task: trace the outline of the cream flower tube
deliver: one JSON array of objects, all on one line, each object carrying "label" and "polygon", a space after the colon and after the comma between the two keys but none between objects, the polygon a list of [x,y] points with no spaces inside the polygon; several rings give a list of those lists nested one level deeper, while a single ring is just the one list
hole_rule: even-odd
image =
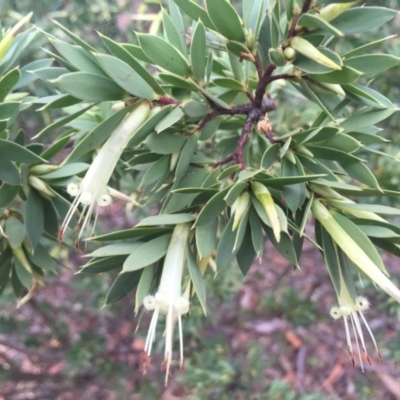
[{"label": "cream flower tube", "polygon": [[110,205],[112,201],[109,191],[107,189],[107,184],[120,158],[122,153],[132,136],[147,118],[151,107],[150,103],[146,102],[140,105],[126,117],[121,123],[113,132],[98,153],[87,171],[85,176],[79,184],[71,183],[67,186],[67,192],[75,198],[65,218],[59,231],[59,241],[62,241],[65,231],[78,208],[79,204],[83,204],[83,209],[77,225],[75,229],[79,229],[77,244],[90,220],[94,209],[96,209],[94,227],[96,223],[98,215],[99,207],[104,207]]},{"label": "cream flower tube", "polygon": [[373,282],[379,286],[390,296],[400,303],[400,291],[381,270],[358,245],[353,239],[336,221],[325,206],[318,200],[314,200],[311,210],[316,219],[317,219],[330,235],[335,243],[340,247],[350,260],[360,268]]},{"label": "cream flower tube", "polygon": [[172,358],[174,324],[178,321],[180,345],[180,362],[181,370],[183,367],[183,338],[181,316],[189,312],[189,301],[186,297],[182,296],[182,276],[186,258],[186,250],[191,224],[179,224],[175,226],[167,251],[160,281],[159,287],[155,295],[149,295],[144,298],[143,304],[146,309],[153,312],[144,350],[145,354],[141,364],[141,369],[145,373],[150,360],[152,345],[155,339],[156,328],[159,315],[166,315],[165,344],[165,352],[164,361],[162,365],[166,370],[165,384],[167,386]]}]

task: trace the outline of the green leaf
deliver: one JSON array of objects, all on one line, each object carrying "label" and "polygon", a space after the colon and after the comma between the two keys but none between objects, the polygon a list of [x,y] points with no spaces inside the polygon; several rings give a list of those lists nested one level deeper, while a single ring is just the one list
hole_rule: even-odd
[{"label": "green leaf", "polygon": [[[295,185],[288,185],[283,187],[282,191],[287,205],[294,214],[300,206],[304,203],[306,196],[306,187],[304,183],[300,183]],[[281,164],[281,172],[283,177],[298,176],[305,175],[303,170],[299,161],[295,164],[283,157]]]},{"label": "green leaf", "polygon": [[105,76],[102,70],[96,62],[92,54],[88,52],[80,46],[72,45],[68,43],[61,41],[57,39],[50,38],[50,41],[64,59],[69,63],[74,66],[75,70],[78,70],[84,72],[101,76]]},{"label": "green leaf", "polygon": [[168,115],[163,118],[160,122],[159,121],[155,127],[156,134],[157,133],[158,134],[175,124],[177,122],[181,120],[184,115],[184,114],[181,108],[177,107],[176,107],[171,110]]},{"label": "green leaf", "polygon": [[65,95],[61,94],[62,95],[47,96],[49,97],[42,98],[36,101],[38,103],[44,103],[46,104],[37,110],[38,111],[42,111],[51,109],[55,109],[64,108],[77,104],[81,102],[81,100],[77,99],[74,97],[69,95]]},{"label": "green leaf", "polygon": [[230,40],[241,42],[245,42],[245,36],[242,22],[239,16],[232,5],[226,0],[205,0],[206,5],[208,14],[211,20],[217,31]]},{"label": "green leaf", "polygon": [[213,196],[202,209],[199,214],[197,218],[194,226],[197,228],[208,224],[215,220],[221,213],[226,207],[226,203],[224,198],[230,188],[225,188]]},{"label": "green leaf", "polygon": [[205,26],[215,31],[215,28],[211,20],[206,11],[192,0],[174,0],[174,1],[184,13],[188,15],[192,20],[196,21],[201,20]]},{"label": "green leaf", "polygon": [[[254,208],[251,208],[250,211],[249,219],[251,234],[252,245],[257,257],[261,259],[263,253],[265,241],[264,239],[261,221],[256,210],[255,212]],[[266,215],[265,210],[263,215]],[[242,246],[243,248],[243,243]]]},{"label": "green leaf", "polygon": [[139,309],[142,304],[144,299],[149,293],[151,288],[151,284],[153,280],[154,274],[154,266],[150,266],[145,268],[144,268],[136,291],[135,302],[135,313],[137,313]]},{"label": "green leaf", "polygon": [[138,270],[150,265],[161,259],[166,253],[171,239],[171,235],[167,234],[156,238],[147,242],[143,244],[139,247],[133,250],[124,263],[122,272],[124,273]]},{"label": "green leaf", "polygon": [[175,180],[181,180],[186,173],[189,167],[195,150],[197,145],[198,135],[195,133],[188,138],[182,149],[178,163],[175,172]]},{"label": "green leaf", "polygon": [[166,225],[175,225],[187,222],[191,222],[195,220],[195,216],[191,214],[182,213],[180,214],[161,214],[145,218],[138,223],[135,227],[143,226]]},{"label": "green leaf", "polygon": [[236,56],[240,58],[243,54],[247,54],[252,52],[242,43],[235,41],[229,41],[226,43],[226,47],[229,52]]},{"label": "green leaf", "polygon": [[117,243],[108,245],[100,248],[89,254],[85,254],[84,257],[106,257],[122,255],[127,255],[131,254],[135,250],[137,249],[144,243],[140,242],[123,242],[121,243]]},{"label": "green leaf", "polygon": [[361,113],[357,113],[352,115],[345,121],[340,125],[348,132],[356,131],[368,126],[373,125],[387,118],[397,110],[391,109],[386,110],[374,110]]},{"label": "green leaf", "polygon": [[18,168],[17,168],[13,162],[5,159],[0,159],[0,180],[8,184],[13,185],[19,185],[20,183],[20,176]]},{"label": "green leaf", "polygon": [[20,247],[25,238],[25,227],[23,223],[18,219],[14,217],[11,217],[6,220],[5,228],[5,232],[8,237],[7,240],[12,248],[14,249],[15,248]]},{"label": "green leaf", "polygon": [[28,271],[26,269],[18,259],[14,259],[14,270],[18,276],[19,280],[24,287],[28,289],[32,286],[33,281],[32,276],[32,274]]},{"label": "green leaf", "polygon": [[168,0],[168,4],[169,14],[174,27],[178,33],[179,43],[180,41],[180,46],[184,55],[187,56],[187,51],[185,27],[183,20],[183,18],[179,8],[175,3],[173,0]]},{"label": "green leaf", "polygon": [[19,186],[6,184],[4,182],[0,188],[0,208],[3,208],[7,206],[13,201],[19,190]]},{"label": "green leaf", "polygon": [[244,181],[239,181],[234,184],[229,190],[224,199],[229,207],[231,207],[244,190],[248,187],[248,182],[243,180]]},{"label": "green leaf", "polygon": [[267,6],[268,6],[268,2],[264,0],[258,1],[260,0],[247,0],[242,2],[242,9],[243,21],[246,28],[251,30],[256,36],[259,30],[262,17],[266,14]]},{"label": "green leaf", "polygon": [[129,44],[121,44],[122,47],[132,56],[136,59],[137,59],[146,63],[147,63],[151,64],[152,62],[145,54],[140,46]]},{"label": "green leaf", "polygon": [[15,121],[17,117],[20,110],[20,102],[14,101],[8,101],[1,104],[0,105],[0,120],[7,121],[7,126],[10,127]]},{"label": "green leaf", "polygon": [[69,163],[71,164],[66,164],[64,165],[60,168],[56,170],[46,174],[41,175],[40,177],[47,180],[58,179],[69,177],[80,174],[81,173],[85,171],[89,168],[89,164],[83,163]]},{"label": "green leaf", "polygon": [[216,263],[217,267],[219,271],[229,266],[235,257],[237,252],[238,251],[234,252],[234,248],[236,237],[236,232],[232,231],[233,222],[234,218],[232,216],[228,223],[225,227],[220,238],[217,248]]},{"label": "green leaf", "polygon": [[338,295],[340,292],[340,268],[338,254],[339,249],[333,241],[331,237],[325,229],[321,226],[322,245],[323,249],[324,258],[328,271],[336,292]]},{"label": "green leaf", "polygon": [[89,52],[96,52],[95,48],[90,45],[65,27],[57,21],[53,19],[51,19],[52,22],[65,33],[76,43]]},{"label": "green leaf", "polygon": [[275,162],[277,161],[280,148],[280,144],[279,143],[275,143],[267,148],[263,155],[261,162],[261,165],[264,170],[268,170],[272,168]]},{"label": "green leaf", "polygon": [[198,252],[201,257],[205,257],[210,255],[215,249],[217,244],[217,236],[216,238],[218,224],[218,220],[216,218],[208,224],[200,226],[196,228],[196,245]]},{"label": "green leaf", "polygon": [[396,66],[400,62],[400,58],[392,55],[386,54],[368,54],[366,55],[361,55],[347,60],[346,65],[359,71],[362,72],[364,77],[368,77],[380,74],[381,73]]},{"label": "green leaf", "polygon": [[3,102],[6,96],[11,92],[12,88],[16,85],[19,80],[21,76],[21,71],[20,73],[19,67],[15,67],[15,68],[7,72],[0,80],[0,102]]},{"label": "green leaf", "polygon": [[25,293],[25,289],[19,278],[15,268],[13,268],[11,272],[11,281],[13,290],[16,297],[19,298]]},{"label": "green leaf", "polygon": [[360,162],[361,160],[353,155],[346,152],[327,147],[320,145],[308,145],[307,148],[313,153],[315,157],[320,158],[326,160],[330,160],[342,162]]},{"label": "green leaf", "polygon": [[26,233],[33,250],[35,249],[39,242],[43,233],[44,229],[44,212],[43,205],[41,200],[41,196],[32,188],[30,188],[25,207],[24,217]]},{"label": "green leaf", "polygon": [[128,64],[124,61],[112,56],[104,54],[98,54],[96,57],[102,67],[109,77],[123,89],[129,93],[142,99],[153,100],[157,97],[153,89],[141,75],[137,72]]},{"label": "green leaf", "polygon": [[27,164],[47,162],[45,160],[26,148],[14,142],[8,140],[0,139],[0,160],[6,160],[13,161]]},{"label": "green leaf", "polygon": [[249,270],[253,263],[254,259],[256,256],[256,252],[254,251],[251,234],[251,230],[249,226],[247,226],[246,232],[245,232],[241,246],[237,253],[236,257],[238,264],[243,276],[246,276]]},{"label": "green leaf", "polygon": [[364,211],[371,212],[379,214],[395,216],[400,216],[400,210],[397,208],[382,205],[374,204],[353,203],[349,203],[339,202],[333,200],[329,202],[334,205],[339,205],[349,209],[359,210]]},{"label": "green leaf", "polygon": [[198,90],[195,85],[194,85],[189,81],[185,78],[174,74],[168,73],[159,73],[159,78],[168,83],[174,87],[195,92],[199,91]]},{"label": "green leaf", "polygon": [[132,228],[105,234],[93,237],[91,241],[97,240],[101,241],[112,240],[122,240],[134,238],[143,236],[152,235],[158,235],[164,233],[169,233],[171,230],[170,226],[165,228],[151,227],[138,227],[136,228]]},{"label": "green leaf", "polygon": [[276,241],[274,234],[271,228],[266,225],[263,225],[264,230],[274,246],[279,252],[281,254],[294,265],[298,267],[298,262],[296,252],[292,243],[289,236],[285,233],[281,231],[281,237],[280,242]]},{"label": "green leaf", "polygon": [[195,257],[189,245],[187,255],[188,253],[188,267],[190,276],[197,296],[202,307],[203,311],[205,315],[207,314],[206,301],[206,286]]},{"label": "green leaf", "polygon": [[205,116],[209,110],[209,107],[205,104],[198,101],[192,100],[191,100],[184,102],[182,105],[182,109],[186,116],[190,118],[200,118]]},{"label": "green leaf", "polygon": [[218,129],[220,123],[221,123],[222,118],[223,117],[219,116],[218,117],[214,117],[211,121],[207,122],[207,123],[200,132],[200,135],[199,140],[208,140],[212,138],[215,133]]},{"label": "green leaf", "polygon": [[84,101],[93,102],[116,100],[120,100],[124,97],[125,93],[123,89],[119,87],[116,83],[109,79],[104,77],[84,72],[76,72],[65,74],[51,82],[62,91]]},{"label": "green leaf", "polygon": [[[393,19],[398,13],[397,11],[382,7],[356,7],[346,11],[330,22],[335,28],[347,35],[369,31]],[[315,31],[314,34],[318,34],[318,31]]]},{"label": "green leaf", "polygon": [[180,76],[191,76],[191,71],[188,63],[184,56],[173,46],[161,38],[157,36],[149,34],[138,34],[138,38],[141,46],[144,52],[154,64]]},{"label": "green leaf", "polygon": [[270,48],[272,47],[270,29],[271,31],[271,20],[269,15],[265,15],[264,19],[261,25],[260,31],[258,39],[260,45],[260,49],[259,54],[261,51],[260,57],[264,64],[265,67],[265,65],[268,61],[268,53]]},{"label": "green leaf", "polygon": [[345,152],[352,153],[359,149],[361,146],[359,142],[352,137],[348,135],[341,133],[339,133],[332,137],[327,140],[326,140],[321,143],[322,146],[331,148]]},{"label": "green leaf", "polygon": [[28,254],[28,259],[36,266],[44,270],[51,271],[55,271],[57,268],[57,262],[51,257],[49,253],[42,244],[39,243],[36,247],[36,248],[33,254]]},{"label": "green leaf", "polygon": [[122,265],[126,258],[125,256],[117,256],[115,257],[110,257],[104,258],[89,262],[82,267],[79,273],[88,274],[98,274],[115,270],[122,267]]},{"label": "green leaf", "polygon": [[351,91],[356,94],[364,98],[372,101],[373,103],[367,101],[367,105],[372,107],[379,108],[377,104],[381,106],[381,108],[389,108],[394,109],[395,107],[390,100],[380,93],[366,86],[355,84],[350,85],[346,85],[343,87],[345,90]]},{"label": "green leaf", "polygon": [[387,37],[386,37],[363,45],[350,51],[343,55],[343,58],[346,59],[363,54],[368,50],[371,48],[376,46],[395,37],[397,35],[392,35]]},{"label": "green leaf", "polygon": [[[140,75],[142,79],[148,83],[155,92],[161,95],[165,95],[164,91],[159,84],[150,73],[146,68],[137,61],[135,56],[134,56],[122,45],[118,43],[107,37],[100,34],[102,40],[112,55],[123,61],[131,67],[136,73]],[[147,63],[151,60],[146,60]]]},{"label": "green leaf", "polygon": [[243,85],[241,83],[234,79],[230,78],[217,78],[213,80],[213,82],[215,85],[227,88],[238,91],[244,91],[245,89]]},{"label": "green leaf", "polygon": [[146,147],[151,151],[157,154],[171,154],[180,150],[181,150],[188,138],[179,134],[172,134],[164,132],[160,134],[154,133],[151,134],[146,138],[145,143]]},{"label": "green leaf", "polygon": [[314,30],[318,28],[323,32],[335,36],[344,36],[343,33],[328,22],[317,15],[319,14],[313,14],[307,13],[301,15],[298,21],[298,26],[304,27],[310,30]]},{"label": "green leaf", "polygon": [[[184,29],[183,25],[180,32],[178,26],[175,26],[174,23],[168,13],[164,10],[162,10],[163,31],[165,40],[168,42],[186,56],[187,56],[187,47],[183,40],[182,41]],[[173,3],[172,4],[175,8],[177,6]],[[169,2],[171,3],[171,0]],[[178,11],[179,13],[179,8]]]},{"label": "green leaf", "polygon": [[379,184],[376,178],[366,165],[359,161],[355,161],[351,162],[342,162],[340,163],[343,168],[350,176],[371,187],[377,189],[381,191]]},{"label": "green leaf", "polygon": [[47,126],[32,138],[36,139],[57,128],[66,125],[70,122],[76,119],[87,111],[94,106],[93,104],[76,112],[60,119]]},{"label": "green leaf", "polygon": [[271,4],[272,10],[269,14],[270,20],[271,20],[270,25],[270,32],[271,44],[273,48],[277,48],[280,45],[282,38],[280,26],[280,18],[281,12],[280,5],[280,1],[276,1],[275,3]]},{"label": "green leaf", "polygon": [[334,84],[338,84],[342,85],[351,83],[357,80],[362,74],[361,72],[356,70],[357,69],[352,68],[347,65],[344,65],[341,70],[331,72],[327,73],[312,75],[312,79],[320,82]]},{"label": "green leaf", "polygon": [[106,297],[105,304],[106,305],[119,301],[130,293],[138,284],[140,280],[141,274],[142,276],[142,271],[134,271],[132,272],[128,272],[120,275],[116,278],[108,292]]},{"label": "green leaf", "polygon": [[148,170],[147,170],[142,179],[139,186],[141,188],[145,188],[150,185],[157,182],[164,177],[165,174],[170,172],[170,163],[171,157],[168,155],[162,157],[152,164]]}]

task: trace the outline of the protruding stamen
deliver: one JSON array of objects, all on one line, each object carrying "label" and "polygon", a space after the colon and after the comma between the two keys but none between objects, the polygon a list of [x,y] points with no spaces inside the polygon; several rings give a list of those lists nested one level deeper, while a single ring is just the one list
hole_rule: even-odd
[{"label": "protruding stamen", "polygon": [[112,199],[110,195],[106,194],[104,194],[97,200],[97,204],[102,207],[104,207],[108,206],[112,203]]},{"label": "protruding stamen", "polygon": [[79,194],[79,186],[74,183],[69,183],[67,186],[67,192],[70,196],[75,197]]}]

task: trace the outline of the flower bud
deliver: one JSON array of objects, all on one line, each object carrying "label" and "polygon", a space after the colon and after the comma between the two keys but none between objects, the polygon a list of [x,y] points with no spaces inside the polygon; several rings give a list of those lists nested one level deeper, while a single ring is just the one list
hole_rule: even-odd
[{"label": "flower bud", "polygon": [[295,50],[306,57],[320,64],[332,69],[337,70],[342,70],[341,66],[337,64],[318,50],[317,48],[305,39],[298,36],[294,36],[290,41],[290,46]]},{"label": "flower bud", "polygon": [[296,55],[296,51],[291,47],[287,47],[284,51],[284,53],[283,54],[286,60],[290,61],[294,59]]},{"label": "flower bud", "polygon": [[251,187],[253,193],[257,199],[262,205],[270,221],[271,225],[276,241],[280,243],[281,233],[281,227],[277,210],[272,196],[269,191],[264,185],[259,182],[252,182]]},{"label": "flower bud", "polygon": [[324,7],[320,10],[318,16],[322,19],[328,22],[333,20],[336,18],[345,11],[357,3],[359,2],[357,1],[352,1],[354,2],[344,3],[336,3],[330,4]]},{"label": "flower bud", "polygon": [[19,32],[23,27],[25,24],[29,22],[33,14],[33,11],[26,16],[21,19],[14,27],[10,29],[2,39],[0,42],[0,64],[3,59],[11,45],[14,39]]},{"label": "flower bud", "polygon": [[233,204],[231,209],[234,214],[234,220],[232,228],[232,231],[235,231],[239,225],[242,219],[246,212],[250,202],[250,194],[246,191],[239,196]]},{"label": "flower bud", "polygon": [[40,164],[38,165],[32,166],[30,169],[30,173],[34,175],[42,175],[56,170],[60,168],[60,166],[56,165]]},{"label": "flower bud", "polygon": [[46,183],[41,179],[33,175],[30,175],[28,179],[29,184],[34,188],[40,192],[46,197],[53,197],[55,196]]}]

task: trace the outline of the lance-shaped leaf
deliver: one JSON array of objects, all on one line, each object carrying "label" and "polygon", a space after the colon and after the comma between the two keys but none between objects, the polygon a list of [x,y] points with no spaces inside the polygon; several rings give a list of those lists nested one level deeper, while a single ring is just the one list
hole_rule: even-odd
[{"label": "lance-shaped leaf", "polygon": [[[335,28],[347,35],[369,31],[393,19],[398,13],[397,11],[382,7],[356,7],[348,10],[330,22]],[[320,31],[314,31],[313,34],[318,34]]]},{"label": "lance-shaped leaf", "polygon": [[171,235],[167,234],[154,239],[142,244],[141,246],[133,250],[133,251],[124,262],[122,271],[123,273],[137,270],[145,267],[150,265],[159,260],[166,254],[171,237]]},{"label": "lance-shaped leaf", "polygon": [[192,36],[192,40],[190,50],[190,55],[192,67],[194,75],[198,82],[202,82],[204,79],[207,60],[206,55],[206,34],[204,24],[199,20],[195,28]]},{"label": "lance-shaped leaf", "polygon": [[82,100],[90,102],[94,102],[114,100],[121,100],[126,92],[110,79],[100,76],[84,72],[77,72],[75,73],[71,73],[65,74],[54,80],[51,82],[62,91]]},{"label": "lance-shaped leaf", "polygon": [[216,30],[210,18],[205,9],[201,7],[192,0],[173,0],[178,6],[182,11],[195,21],[201,20],[205,26],[211,29]]},{"label": "lance-shaped leaf", "polygon": [[109,77],[123,89],[129,93],[140,98],[150,100],[154,100],[157,96],[153,89],[142,77],[139,73],[138,73],[125,62],[115,57],[104,54],[98,54],[96,57],[102,67]]},{"label": "lance-shaped leaf", "polygon": [[228,39],[240,42],[245,42],[245,37],[242,21],[241,21],[239,16],[231,4],[226,0],[206,0],[207,12],[217,31]]},{"label": "lance-shaped leaf", "polygon": [[168,42],[157,36],[149,34],[140,34],[138,37],[140,44],[145,54],[155,65],[181,76],[191,76],[191,69],[185,57],[174,47]]}]

